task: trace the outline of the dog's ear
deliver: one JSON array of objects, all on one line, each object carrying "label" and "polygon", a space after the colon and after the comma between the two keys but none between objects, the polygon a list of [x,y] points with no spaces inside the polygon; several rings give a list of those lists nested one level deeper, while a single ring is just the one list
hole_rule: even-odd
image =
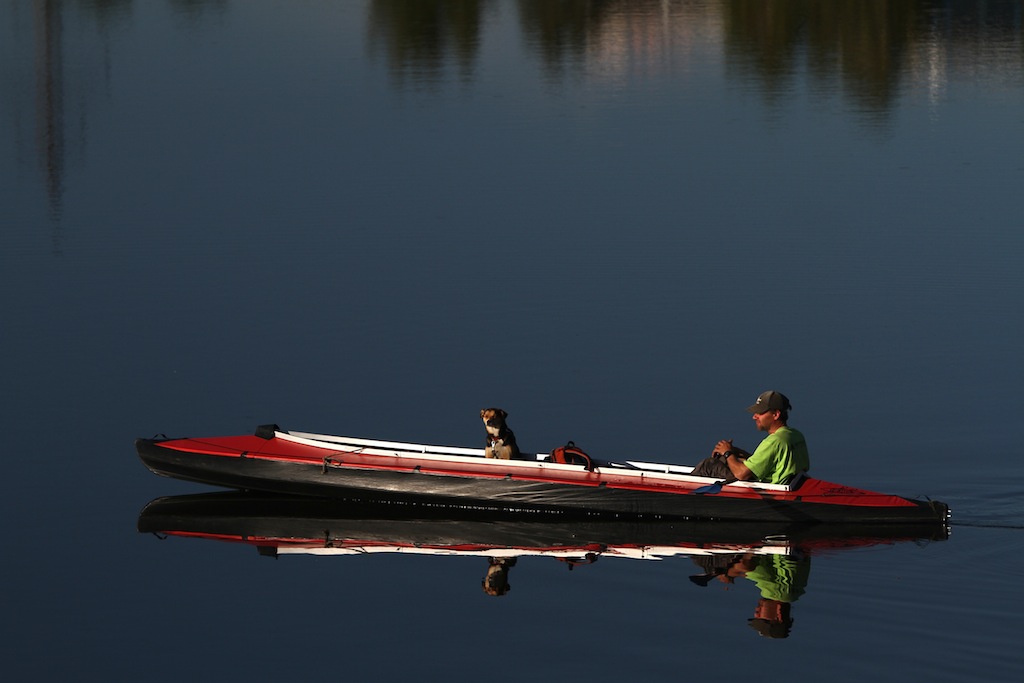
[{"label": "dog's ear", "polygon": [[487,409],[481,409],[480,412],[480,417],[483,418],[484,418],[487,412]]},{"label": "dog's ear", "polygon": [[508,414],[505,410],[501,409],[498,409],[497,412],[503,420],[505,418],[509,415]]}]

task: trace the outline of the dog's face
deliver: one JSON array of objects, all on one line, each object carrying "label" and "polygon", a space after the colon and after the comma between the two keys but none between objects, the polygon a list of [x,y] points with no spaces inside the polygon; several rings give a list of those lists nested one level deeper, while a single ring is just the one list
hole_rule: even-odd
[{"label": "dog's face", "polygon": [[480,416],[488,433],[492,435],[497,436],[505,425],[505,419],[507,415],[506,411],[496,408],[488,408],[480,411]]}]

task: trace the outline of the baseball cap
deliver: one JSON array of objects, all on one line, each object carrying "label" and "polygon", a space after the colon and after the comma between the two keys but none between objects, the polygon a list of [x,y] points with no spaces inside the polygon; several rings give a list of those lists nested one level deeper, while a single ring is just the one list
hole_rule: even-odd
[{"label": "baseball cap", "polygon": [[783,411],[787,411],[791,409],[791,405],[787,397],[780,393],[775,391],[766,391],[759,396],[754,404],[748,407],[748,412],[753,413],[762,413],[776,410]]}]

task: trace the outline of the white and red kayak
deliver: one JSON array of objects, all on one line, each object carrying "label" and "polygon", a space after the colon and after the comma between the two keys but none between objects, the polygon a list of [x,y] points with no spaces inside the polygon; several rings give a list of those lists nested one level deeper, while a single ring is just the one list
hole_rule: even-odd
[{"label": "white and red kayak", "polygon": [[610,462],[587,458],[582,464],[549,463],[545,453],[514,460],[486,459],[482,449],[424,445],[280,430],[276,425],[263,425],[252,435],[179,439],[157,438],[136,440],[136,448],[145,465],[157,474],[221,487],[326,498],[365,500],[385,499],[435,503],[494,510],[540,510],[577,515],[669,519],[831,523],[947,523],[950,513],[947,504],[873,492],[804,476],[787,485],[741,482],[726,483],[690,474],[692,467],[630,460]]}]

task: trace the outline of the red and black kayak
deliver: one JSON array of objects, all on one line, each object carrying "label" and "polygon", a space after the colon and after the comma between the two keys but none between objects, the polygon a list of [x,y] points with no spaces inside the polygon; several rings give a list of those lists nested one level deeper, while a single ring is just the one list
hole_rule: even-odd
[{"label": "red and black kayak", "polygon": [[690,466],[633,461],[611,462],[585,458],[578,464],[549,462],[544,454],[517,460],[486,459],[482,449],[434,446],[280,430],[276,425],[263,425],[252,435],[220,437],[136,440],[136,448],[145,465],[157,474],[221,487],[315,497],[364,500],[381,498],[498,510],[535,510],[579,515],[665,519],[874,524],[881,523],[948,522],[950,513],[948,505],[869,491],[804,476],[788,485],[741,482],[726,483],[692,475]]}]

